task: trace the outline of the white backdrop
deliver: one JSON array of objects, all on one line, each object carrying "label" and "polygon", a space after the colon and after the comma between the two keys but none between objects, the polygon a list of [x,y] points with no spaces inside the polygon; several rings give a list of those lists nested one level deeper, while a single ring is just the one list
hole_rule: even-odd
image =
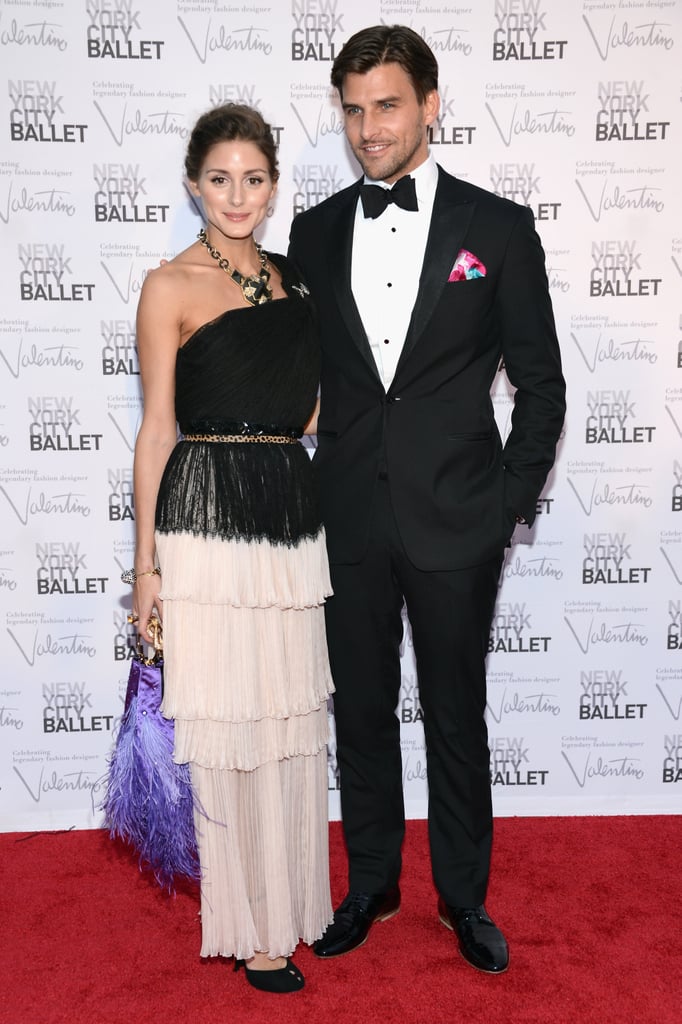
[{"label": "white backdrop", "polygon": [[[230,99],[256,104],[277,128],[282,174],[276,209],[262,236],[266,249],[285,251],[291,216],[350,183],[356,176],[328,82],[332,59],[351,32],[379,21],[408,23],[425,37],[441,61],[442,116],[431,137],[436,158],[447,170],[532,207],[544,243],[569,388],[569,413],[557,465],[540,501],[534,529],[520,528],[504,567],[489,657],[489,714],[495,806],[498,815],[679,812],[682,781],[682,230],[679,176],[682,24],[679,0],[488,0],[467,4],[422,0],[297,0],[279,4],[197,0],[0,0],[1,124],[0,194],[2,307],[0,318],[0,637],[0,828],[7,830],[97,825],[107,756],[122,707],[132,642],[126,624],[131,592],[118,579],[133,557],[132,453],[141,406],[134,326],[137,296],[146,271],[191,242],[201,224],[181,181],[187,129],[207,106]],[[400,706],[408,814],[426,815],[425,763],[416,674],[407,630]],[[512,399],[502,373],[494,396],[501,430],[507,431]],[[329,767],[330,813],[339,815],[333,747]]]}]

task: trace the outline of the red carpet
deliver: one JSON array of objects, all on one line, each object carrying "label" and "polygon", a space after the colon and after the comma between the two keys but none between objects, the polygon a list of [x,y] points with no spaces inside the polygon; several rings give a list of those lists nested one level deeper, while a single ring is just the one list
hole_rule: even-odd
[{"label": "red carpet", "polygon": [[[479,974],[460,958],[452,935],[438,922],[423,822],[409,822],[404,858],[402,911],[395,919],[374,926],[367,945],[353,954],[327,963],[316,960],[307,948],[299,948],[296,959],[308,979],[302,993],[274,997],[249,988],[243,974],[233,975],[230,961],[200,961],[197,895],[188,890],[166,898],[136,867],[129,854],[98,831],[0,836],[2,968],[0,1019],[4,1024],[281,1024],[567,1024],[678,1024],[682,1018],[682,819],[677,817],[523,818],[497,820],[493,878],[487,908],[509,936],[511,969],[499,978]],[[338,824],[332,832],[332,884],[335,903],[345,892],[345,862]]]}]

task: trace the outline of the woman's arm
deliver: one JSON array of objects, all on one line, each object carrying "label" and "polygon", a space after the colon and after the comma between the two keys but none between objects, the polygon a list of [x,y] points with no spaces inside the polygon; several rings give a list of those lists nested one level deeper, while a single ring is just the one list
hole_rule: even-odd
[{"label": "woman's arm", "polygon": [[320,406],[320,400],[318,396],[312,415],[304,428],[304,435],[313,435],[317,433],[317,428]]},{"label": "woman's arm", "polygon": [[135,570],[138,576],[133,595],[133,612],[139,617],[138,628],[140,635],[149,641],[148,622],[155,608],[161,618],[162,610],[159,594],[161,583],[159,575],[148,575],[157,566],[154,536],[155,511],[160,480],[168,458],[177,441],[177,428],[175,416],[175,363],[180,340],[180,305],[178,299],[178,273],[175,268],[165,267],[148,273],[142,288],[137,314],[137,342],[144,402],[142,423],[136,440],[134,462],[134,496],[136,531]]}]

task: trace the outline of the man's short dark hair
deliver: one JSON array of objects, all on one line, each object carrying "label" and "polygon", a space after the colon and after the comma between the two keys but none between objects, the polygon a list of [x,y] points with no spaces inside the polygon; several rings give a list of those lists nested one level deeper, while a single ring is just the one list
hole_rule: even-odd
[{"label": "man's short dark hair", "polygon": [[346,75],[350,73],[363,74],[382,64],[393,63],[400,65],[410,78],[420,103],[424,103],[428,93],[438,88],[438,66],[435,56],[423,38],[407,26],[397,25],[390,26],[380,25],[361,30],[353,35],[345,44],[333,64],[331,75],[332,84],[343,99],[343,83]]}]

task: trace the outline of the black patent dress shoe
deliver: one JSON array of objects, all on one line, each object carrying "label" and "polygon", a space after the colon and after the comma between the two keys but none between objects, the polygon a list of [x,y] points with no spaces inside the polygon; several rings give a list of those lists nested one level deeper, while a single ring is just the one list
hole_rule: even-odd
[{"label": "black patent dress shoe", "polygon": [[458,938],[460,952],[469,963],[479,970],[488,973],[500,974],[507,970],[509,963],[509,954],[506,940],[489,916],[482,905],[474,908],[463,908],[446,905],[443,899],[439,897],[438,908],[440,920],[447,927],[455,932]]},{"label": "black patent dress shoe", "polygon": [[396,887],[385,893],[375,895],[358,892],[350,892],[334,913],[334,920],[322,937],[313,944],[313,951],[318,957],[327,958],[338,957],[358,948],[366,942],[372,924],[376,921],[384,921],[398,913],[400,906],[400,890]]}]

